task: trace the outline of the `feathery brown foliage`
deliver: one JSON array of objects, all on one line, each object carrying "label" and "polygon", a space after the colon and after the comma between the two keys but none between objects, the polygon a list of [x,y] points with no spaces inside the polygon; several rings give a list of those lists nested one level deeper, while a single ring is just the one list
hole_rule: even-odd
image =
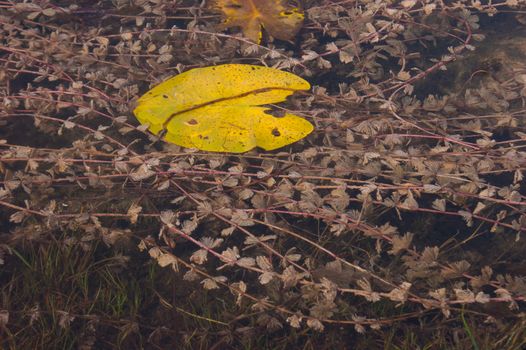
[{"label": "feathery brown foliage", "polygon": [[[526,264],[524,259],[526,220],[523,172],[526,167],[525,95],[526,91],[525,1],[476,2],[394,1],[304,1],[307,18],[294,43],[269,39],[258,45],[234,32],[219,32],[220,15],[197,1],[152,0],[78,1],[0,1],[0,141],[1,273],[0,332],[4,348],[66,347],[166,347],[183,344],[188,347],[301,347],[412,348],[421,347],[519,349],[525,342]],[[289,70],[312,82],[313,91],[292,98],[282,110],[306,117],[317,126],[313,134],[303,141],[275,152],[254,151],[239,155],[199,152],[161,143],[131,116],[135,98],[168,77],[188,69],[222,63],[253,63]],[[349,327],[362,335],[348,336]]]}]

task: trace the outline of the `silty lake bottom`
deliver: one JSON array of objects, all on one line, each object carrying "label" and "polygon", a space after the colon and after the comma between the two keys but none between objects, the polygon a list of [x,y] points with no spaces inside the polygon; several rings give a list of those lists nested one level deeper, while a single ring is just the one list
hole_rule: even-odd
[{"label": "silty lake bottom", "polygon": [[[0,348],[10,349],[524,349],[526,341],[525,180],[526,6],[520,1],[438,3],[434,2],[303,1],[305,19],[297,35],[289,41],[277,40],[263,30],[261,44],[252,43],[239,28],[222,29],[223,14],[202,1],[57,1],[0,1],[0,279]],[[286,102],[268,106],[274,116],[292,113],[312,122],[315,131],[300,141],[269,153],[259,148],[242,154],[215,153],[181,148],[153,136],[132,115],[138,97],[164,80],[189,69],[229,63],[265,65],[292,72],[310,82],[312,90],[293,94]],[[235,10],[252,2],[248,0],[229,6]],[[268,22],[275,11],[261,10]]]}]

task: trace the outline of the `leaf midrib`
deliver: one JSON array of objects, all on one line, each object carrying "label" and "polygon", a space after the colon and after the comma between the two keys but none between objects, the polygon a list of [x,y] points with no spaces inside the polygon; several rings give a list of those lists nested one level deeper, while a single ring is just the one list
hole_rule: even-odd
[{"label": "leaf midrib", "polygon": [[[275,90],[281,90],[294,92],[299,91],[298,89],[278,87],[266,87],[245,92],[241,94],[216,99],[199,104],[171,114],[166,120],[163,124],[161,132],[165,132],[170,121],[175,117],[184,113],[208,106],[220,102],[231,100],[248,96],[252,94],[256,94],[270,91]],[[257,104],[253,106],[258,106]]]}]

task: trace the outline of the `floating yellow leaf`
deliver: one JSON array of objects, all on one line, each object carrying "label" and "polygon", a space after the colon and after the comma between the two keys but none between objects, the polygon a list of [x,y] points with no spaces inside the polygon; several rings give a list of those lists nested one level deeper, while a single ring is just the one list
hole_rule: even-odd
[{"label": "floating yellow leaf", "polygon": [[218,66],[193,69],[171,78],[152,89],[139,99],[134,114],[141,123],[149,125],[151,133],[164,135],[165,140],[187,148],[195,148],[208,151],[241,153],[259,147],[268,150],[276,149],[300,140],[314,130],[312,124],[303,118],[290,114],[278,118],[264,112],[269,108],[259,106],[283,101],[295,91],[310,89],[309,83],[294,74],[267,67],[238,64],[227,64]]},{"label": "floating yellow leaf", "polygon": [[226,28],[235,27],[241,27],[243,32],[244,36],[259,44],[262,35],[261,32],[262,26],[272,37],[283,40],[290,40],[297,34],[301,27],[304,19],[304,15],[302,10],[298,8],[285,5],[284,0],[214,0],[213,6],[222,11],[226,18],[222,26]]}]

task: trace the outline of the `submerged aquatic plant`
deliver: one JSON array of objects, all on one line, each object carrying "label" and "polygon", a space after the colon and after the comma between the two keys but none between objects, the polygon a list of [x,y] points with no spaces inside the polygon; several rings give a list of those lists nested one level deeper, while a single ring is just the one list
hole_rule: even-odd
[{"label": "submerged aquatic plant", "polygon": [[[1,282],[0,326],[4,347],[35,347],[40,344],[80,346],[74,335],[78,326],[88,347],[97,341],[117,346],[138,340],[163,348],[168,344],[209,347],[235,346],[284,347],[331,343],[331,347],[374,347],[382,337],[382,347],[416,348],[421,345],[462,349],[473,345],[517,349],[524,345],[524,301],[526,294],[523,253],[526,224],[523,172],[526,164],[524,118],[526,71],[523,59],[505,57],[507,45],[494,49],[511,21],[520,27],[523,3],[508,0],[499,3],[410,1],[393,2],[305,1],[307,19],[293,43],[280,41],[259,43],[236,34],[216,31],[222,19],[214,10],[194,1],[117,1],[0,2],[0,91],[2,95],[0,114],[0,197],[2,232],[0,246]],[[312,121],[316,129],[304,140],[272,152],[257,150],[236,154],[220,154],[186,149],[160,141],[133,117],[132,110],[140,95],[173,75],[213,65],[242,63],[287,70],[310,81],[314,88],[274,107],[274,119],[293,114]],[[41,279],[45,293],[29,293],[20,281]],[[521,55],[525,35],[512,37],[514,55]],[[354,329],[363,335],[346,339],[339,327]],[[141,279],[125,275],[134,266]],[[79,251],[88,252],[89,261],[79,257]],[[484,51],[488,62],[476,63]],[[162,305],[153,313],[148,304]],[[48,334],[59,334],[54,343]]]}]

